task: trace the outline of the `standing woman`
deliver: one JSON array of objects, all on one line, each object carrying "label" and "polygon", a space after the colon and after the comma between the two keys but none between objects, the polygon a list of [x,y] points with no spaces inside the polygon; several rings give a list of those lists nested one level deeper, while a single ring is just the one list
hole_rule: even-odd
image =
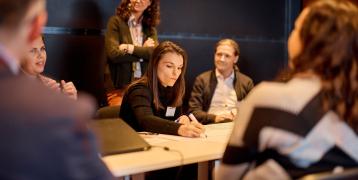
[{"label": "standing woman", "polygon": [[129,83],[141,77],[147,69],[147,65],[153,50],[158,43],[156,27],[160,21],[160,11],[159,0],[122,0],[118,7],[117,6],[116,14],[109,19],[105,36],[105,47],[106,55],[108,60],[109,68],[114,87],[117,91],[116,94],[119,95]]},{"label": "standing woman", "polygon": [[178,135],[189,137],[199,137],[204,130],[204,126],[199,123],[190,121],[187,115],[182,115],[182,108],[181,110],[182,101],[185,91],[185,85],[184,76],[187,64],[187,57],[185,51],[174,43],[167,41],[160,44],[154,51],[151,61],[149,63],[148,68],[144,76],[130,85],[129,86],[124,96],[120,111],[120,117],[126,121],[129,125],[137,131],[146,131],[158,133]]},{"label": "standing woman", "polygon": [[[348,1],[336,0],[321,0],[314,3],[303,10],[296,21],[288,41],[288,49],[291,67],[289,81],[285,83],[273,82],[262,83],[253,89],[240,108],[240,114],[235,121],[236,123],[232,134],[220,165],[216,174],[216,180],[245,179],[297,179],[308,174],[320,172],[326,172],[346,168],[358,167],[358,8]],[[352,176],[346,179],[354,179]]]}]

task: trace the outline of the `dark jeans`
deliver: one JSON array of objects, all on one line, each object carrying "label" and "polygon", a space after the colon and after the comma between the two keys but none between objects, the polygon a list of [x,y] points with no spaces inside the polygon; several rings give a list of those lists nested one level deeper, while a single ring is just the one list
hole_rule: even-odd
[{"label": "dark jeans", "polygon": [[147,180],[192,180],[196,180],[198,175],[197,173],[198,165],[196,162],[195,164],[191,164],[182,166],[180,167],[176,167],[164,169],[148,172],[146,173],[145,178]]}]

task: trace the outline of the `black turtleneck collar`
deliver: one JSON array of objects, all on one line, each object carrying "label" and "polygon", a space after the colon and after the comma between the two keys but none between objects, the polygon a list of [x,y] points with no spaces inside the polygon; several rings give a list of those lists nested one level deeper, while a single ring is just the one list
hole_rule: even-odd
[{"label": "black turtleneck collar", "polygon": [[158,83],[158,86],[159,98],[161,102],[164,107],[168,106],[173,102],[174,98],[173,94],[174,90],[174,88],[169,86],[165,87],[160,83]]}]

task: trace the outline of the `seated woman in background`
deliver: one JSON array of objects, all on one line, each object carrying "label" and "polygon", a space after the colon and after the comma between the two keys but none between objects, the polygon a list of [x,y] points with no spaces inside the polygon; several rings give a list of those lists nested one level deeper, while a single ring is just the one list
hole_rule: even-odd
[{"label": "seated woman in background", "polygon": [[238,179],[242,177],[246,179],[295,179],[311,173],[326,171],[331,171],[337,167],[349,168],[358,166],[358,25],[358,8],[347,1],[331,0],[329,1],[319,1],[304,9],[296,21],[295,26],[288,41],[288,48],[290,59],[289,81],[285,83],[271,82],[262,83],[253,89],[240,109],[240,115],[236,121],[234,129],[223,157],[222,163],[219,167],[215,179],[219,180]]},{"label": "seated woman in background", "polygon": [[57,82],[54,80],[41,74],[44,70],[47,58],[46,50],[44,42],[44,38],[41,36],[36,39],[32,45],[32,47],[29,51],[28,57],[21,66],[23,72],[27,75],[31,77],[37,78],[39,80],[45,85],[57,91],[61,91],[66,95],[71,98],[75,100],[77,99],[77,91],[73,83],[71,82],[66,82],[62,79],[61,82]]},{"label": "seated woman in background", "polygon": [[[197,122],[191,122],[188,116],[182,114],[181,106],[185,90],[185,85],[184,76],[187,64],[187,57],[184,50],[172,42],[167,41],[162,43],[154,50],[152,58],[149,63],[148,68],[143,77],[129,85],[129,86],[124,95],[120,111],[120,117],[126,121],[129,125],[137,131],[146,131],[167,134],[179,135],[189,137],[199,137],[204,130],[204,126]],[[178,123],[174,122],[176,119]]]}]

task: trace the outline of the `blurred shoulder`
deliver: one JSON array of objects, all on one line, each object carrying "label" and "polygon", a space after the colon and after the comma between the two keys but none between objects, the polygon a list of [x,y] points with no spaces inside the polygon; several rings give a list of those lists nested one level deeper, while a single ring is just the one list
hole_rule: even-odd
[{"label": "blurred shoulder", "polygon": [[67,119],[79,118],[80,119],[85,118],[89,118],[93,115],[95,108],[94,104],[94,100],[90,97],[85,95],[83,96],[81,95],[77,101],[73,100],[58,92],[55,92],[47,87],[46,87],[39,81],[35,79],[31,79],[25,76],[20,76],[18,77],[14,77],[3,80],[0,86],[1,94],[0,96],[2,100],[0,103],[1,108],[9,114],[17,112],[23,114],[23,116],[33,120],[46,118],[50,119],[55,117],[59,117]]},{"label": "blurred shoulder", "polygon": [[245,100],[249,102],[254,106],[265,107],[269,107],[281,109],[296,113],[298,113],[310,99],[312,99],[319,92],[321,88],[320,81],[316,79],[306,78],[295,78],[286,83],[278,82],[263,82],[254,87],[249,94]]}]

